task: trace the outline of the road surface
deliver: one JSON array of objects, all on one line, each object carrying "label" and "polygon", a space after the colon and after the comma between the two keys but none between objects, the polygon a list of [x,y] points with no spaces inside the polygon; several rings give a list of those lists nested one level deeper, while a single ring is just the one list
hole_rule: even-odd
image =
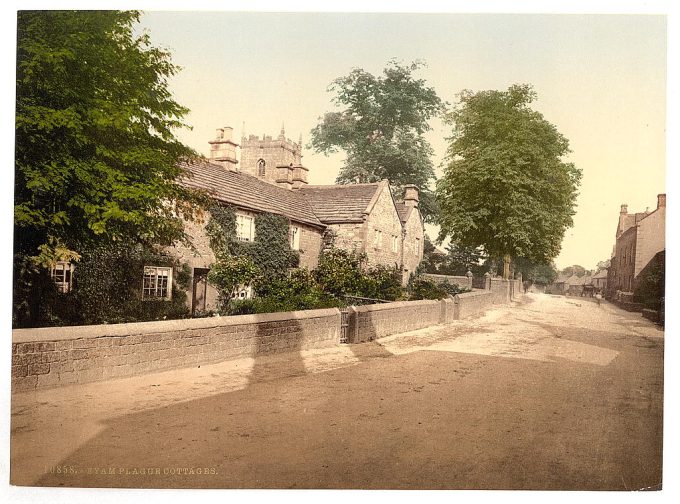
[{"label": "road surface", "polygon": [[393,336],[370,343],[235,361],[106,382],[12,395],[11,480],[13,484],[51,486],[203,488],[394,488],[459,489],[658,489],[661,479],[664,332],[639,316],[605,304],[533,293],[518,305],[491,310],[479,318]]}]

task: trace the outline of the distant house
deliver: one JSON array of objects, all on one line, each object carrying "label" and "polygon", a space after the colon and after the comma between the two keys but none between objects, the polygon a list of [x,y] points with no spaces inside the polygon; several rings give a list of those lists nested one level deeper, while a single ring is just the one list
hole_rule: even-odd
[{"label": "distant house", "polygon": [[[404,284],[423,258],[424,232],[422,217],[418,208],[419,192],[415,185],[405,186],[402,200],[394,200],[388,180],[367,184],[331,185],[307,185],[308,169],[301,164],[301,144],[286,139],[283,129],[278,138],[250,136],[242,139],[241,167],[236,158],[237,143],[232,141],[232,128],[219,128],[216,140],[212,140],[210,160],[197,161],[185,166],[191,175],[183,183],[190,187],[207,191],[216,202],[231,206],[237,211],[237,239],[247,241],[258,240],[254,216],[263,212],[283,215],[290,220],[290,245],[300,253],[300,266],[311,270],[317,266],[320,251],[331,243],[338,248],[366,254],[368,265],[397,266],[401,271]],[[176,251],[182,261],[188,263],[193,277],[192,290],[189,294],[192,312],[206,310],[215,306],[217,294],[207,281],[207,275],[215,258],[204,229],[204,223],[186,223],[186,230],[192,240],[194,250],[178,243]],[[243,292],[240,297],[249,297],[252,292]]]},{"label": "distant house", "polygon": [[628,213],[626,204],[622,204],[616,231],[616,240],[607,279],[607,291],[611,295],[617,291],[633,293],[641,278],[641,274],[652,259],[665,249],[666,194],[659,194],[657,198],[657,207],[653,212],[648,211],[632,214]]},{"label": "distant house", "polygon": [[598,271],[592,278],[592,283],[596,291],[603,292],[607,287],[608,271],[607,267]]}]

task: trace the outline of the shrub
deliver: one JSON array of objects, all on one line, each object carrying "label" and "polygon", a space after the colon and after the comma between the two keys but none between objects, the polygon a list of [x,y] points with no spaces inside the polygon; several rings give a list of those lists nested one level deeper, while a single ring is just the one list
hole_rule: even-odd
[{"label": "shrub", "polygon": [[321,252],[318,267],[314,270],[313,275],[319,286],[324,292],[338,299],[342,299],[346,295],[363,296],[367,282],[362,267],[366,260],[366,255],[334,248]]},{"label": "shrub", "polygon": [[410,300],[419,300],[428,299],[433,300],[446,298],[449,295],[447,291],[443,286],[432,281],[421,277],[417,277],[410,280],[408,291]]},{"label": "shrub", "polygon": [[404,290],[401,284],[401,272],[397,266],[390,267],[379,265],[369,269],[366,273],[362,293],[362,297],[374,298],[386,300],[393,301],[403,298]]}]

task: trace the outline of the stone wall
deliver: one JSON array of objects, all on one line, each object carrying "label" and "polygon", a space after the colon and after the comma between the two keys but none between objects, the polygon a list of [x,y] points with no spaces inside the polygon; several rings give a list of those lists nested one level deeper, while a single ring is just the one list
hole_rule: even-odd
[{"label": "stone wall", "polygon": [[294,312],[124,324],[13,330],[12,339],[12,386],[14,390],[24,390],[96,381],[238,358],[265,354],[331,346],[338,344],[340,339],[340,311],[335,308]]},{"label": "stone wall", "polygon": [[[380,264],[388,266],[401,265],[402,227],[388,184],[381,184],[380,192],[373,208],[366,220],[365,251],[367,255],[368,264],[372,266]],[[396,238],[396,249],[392,247],[393,243]]]},{"label": "stone wall", "polygon": [[476,315],[491,307],[494,303],[494,295],[491,291],[485,290],[475,290],[475,291],[454,295],[455,310],[454,317],[457,320]]},{"label": "stone wall", "polygon": [[300,241],[300,267],[306,268],[313,271],[318,265],[319,255],[322,247],[323,237],[323,233],[317,228],[295,223],[301,230]]},{"label": "stone wall", "polygon": [[[285,138],[283,131],[278,137],[274,138],[271,136],[266,135],[261,138],[256,135],[249,135],[247,138],[242,136],[241,145],[241,155],[240,170],[253,176],[275,183],[277,178],[277,165],[299,165],[301,161],[301,148],[300,144]],[[265,173],[264,177],[259,177],[257,164],[260,159],[265,160]]]},{"label": "stone wall", "polygon": [[[418,301],[399,302],[361,306],[352,308],[349,317],[349,343],[358,343],[390,335],[415,330],[445,322],[447,319],[445,307],[449,307],[453,314],[453,301],[422,300]],[[454,320],[452,314],[448,320]]]}]

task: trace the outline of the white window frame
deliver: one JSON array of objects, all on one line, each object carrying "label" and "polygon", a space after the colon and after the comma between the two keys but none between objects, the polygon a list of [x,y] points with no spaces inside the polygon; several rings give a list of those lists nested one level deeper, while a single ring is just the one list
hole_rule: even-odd
[{"label": "white window frame", "polygon": [[255,237],[255,231],[254,218],[253,216],[240,213],[236,213],[236,237],[238,241],[253,242]]},{"label": "white window frame", "polygon": [[417,238],[415,240],[415,248],[416,256],[419,256],[420,254],[420,240],[421,239]]},{"label": "white window frame", "polygon": [[300,250],[300,242],[301,228],[296,225],[291,225],[289,229],[290,246],[292,250]]},{"label": "white window frame", "polygon": [[253,290],[251,285],[239,285],[231,294],[231,299],[251,299],[253,296]]},{"label": "white window frame", "polygon": [[394,235],[392,237],[392,251],[395,253],[399,252],[398,251],[398,236]]},{"label": "white window frame", "polygon": [[144,266],[142,290],[142,300],[171,300],[172,296],[172,287],[173,271],[172,267],[162,266]]},{"label": "white window frame", "polygon": [[73,274],[76,266],[66,261],[59,261],[51,268],[51,277],[57,287],[57,290],[62,293],[67,293],[72,290]]}]

